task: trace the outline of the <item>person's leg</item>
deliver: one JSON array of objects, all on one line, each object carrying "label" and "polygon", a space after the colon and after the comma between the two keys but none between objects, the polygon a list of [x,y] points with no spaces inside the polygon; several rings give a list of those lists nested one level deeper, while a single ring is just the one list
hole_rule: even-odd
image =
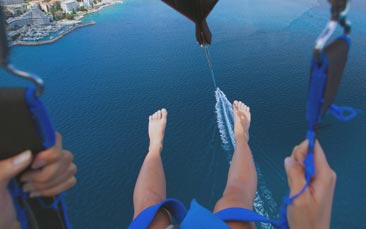
[{"label": "person's leg", "polygon": [[[166,184],[164,171],[160,153],[162,152],[164,135],[167,119],[167,110],[162,109],[149,116],[149,125],[148,129],[150,141],[149,150],[146,156],[138,176],[135,187],[133,196],[134,210],[134,219],[145,209],[153,205],[157,204],[166,199]],[[170,223],[168,214],[162,209],[160,209],[149,228],[166,228]]]},{"label": "person's leg", "polygon": [[[237,207],[251,209],[253,208],[253,202],[255,197],[257,185],[257,176],[252,154],[248,144],[249,138],[249,128],[251,119],[250,108],[241,102],[234,101],[233,105],[234,115],[234,128],[236,145],[229,172],[225,189],[222,197],[216,204],[214,211],[215,213],[221,210],[232,207]],[[230,221],[229,220],[228,225],[235,229],[240,228],[254,228],[254,224]]]}]

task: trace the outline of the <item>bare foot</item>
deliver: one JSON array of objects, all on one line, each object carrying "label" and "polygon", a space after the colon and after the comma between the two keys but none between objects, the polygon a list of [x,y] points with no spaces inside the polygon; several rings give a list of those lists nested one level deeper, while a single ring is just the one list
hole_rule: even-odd
[{"label": "bare foot", "polygon": [[234,117],[234,126],[235,138],[236,142],[241,141],[249,142],[249,130],[251,119],[251,117],[250,108],[240,101],[234,101],[233,105]]},{"label": "bare foot", "polygon": [[163,109],[157,111],[153,114],[149,116],[149,123],[148,130],[150,141],[149,151],[156,149],[160,151],[161,151],[163,146],[163,142],[166,124],[167,122],[167,110],[163,108]]}]

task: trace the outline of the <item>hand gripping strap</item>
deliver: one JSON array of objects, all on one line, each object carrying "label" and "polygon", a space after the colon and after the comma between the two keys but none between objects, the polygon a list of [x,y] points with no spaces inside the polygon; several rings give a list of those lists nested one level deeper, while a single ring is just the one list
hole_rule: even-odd
[{"label": "hand gripping strap", "polygon": [[[29,149],[35,154],[55,145],[56,140],[55,135],[55,131],[47,113],[45,107],[35,94],[35,88],[0,88],[0,106],[1,110],[0,117],[0,122],[3,128],[0,129],[0,135],[2,139],[0,146],[1,151],[0,160],[14,156],[19,153]],[[46,229],[47,228],[60,229],[71,228],[66,214],[66,210],[62,195],[52,198],[29,198],[29,194],[22,191],[21,184],[17,178],[11,181],[8,187],[14,201],[18,219],[23,229],[32,228]]]}]

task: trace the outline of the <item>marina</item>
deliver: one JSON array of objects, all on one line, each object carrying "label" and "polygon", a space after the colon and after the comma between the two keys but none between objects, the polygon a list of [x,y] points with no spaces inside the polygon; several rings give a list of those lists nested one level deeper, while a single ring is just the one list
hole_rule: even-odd
[{"label": "marina", "polygon": [[12,45],[27,46],[35,46],[49,44],[53,43],[62,38],[66,35],[77,29],[84,27],[89,26],[96,24],[96,22],[92,21],[91,22],[84,24],[77,24],[60,28],[59,30],[55,30],[59,27],[53,27],[48,30],[46,29],[33,33],[28,31],[25,35],[29,35],[31,36],[27,36],[22,39],[12,43],[14,44]]},{"label": "marina", "polygon": [[[66,35],[77,29],[84,27],[89,26],[96,24],[95,21],[85,21],[83,20],[85,16],[95,13],[103,9],[116,3],[123,3],[123,1],[105,0],[107,1],[102,1],[96,4],[90,9],[86,12],[78,11],[72,19],[66,19],[49,22],[45,24],[19,24],[14,26],[9,30],[8,35],[10,46],[34,46],[41,45],[50,44],[57,41]],[[23,19],[12,19],[8,21],[11,22]],[[33,11],[37,11],[37,9],[33,9]]]}]

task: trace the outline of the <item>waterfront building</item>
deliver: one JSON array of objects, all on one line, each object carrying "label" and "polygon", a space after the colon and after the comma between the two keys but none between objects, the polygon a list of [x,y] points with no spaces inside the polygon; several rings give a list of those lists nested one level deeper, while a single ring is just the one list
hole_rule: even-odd
[{"label": "waterfront building", "polygon": [[62,10],[66,13],[72,13],[77,11],[78,9],[79,4],[78,3],[76,0],[66,0],[61,2],[61,6]]},{"label": "waterfront building", "polygon": [[47,2],[43,2],[39,4],[41,5],[40,6],[43,11],[47,13],[49,13],[50,9],[49,4]]},{"label": "waterfront building", "polygon": [[23,4],[24,2],[24,0],[0,0],[0,3],[4,6],[10,5]]},{"label": "waterfront building", "polygon": [[93,1],[91,0],[83,0],[83,2],[82,2],[84,7],[87,8],[91,8],[93,5]]},{"label": "waterfront building", "polygon": [[4,8],[10,12],[14,15],[19,15],[25,12],[26,8],[26,4],[27,5],[24,1],[25,0],[0,0],[1,5],[5,7]]},{"label": "waterfront building", "polygon": [[42,0],[38,0],[34,1],[30,1],[28,6],[29,8],[29,9],[37,7],[40,7],[40,5],[42,2]]},{"label": "waterfront building", "polygon": [[10,30],[11,29],[15,29],[28,25],[46,25],[50,24],[50,19],[48,15],[47,15],[37,7],[33,7],[35,8],[32,8],[26,13],[18,17],[9,18],[7,21]]},{"label": "waterfront building", "polygon": [[20,3],[22,4],[15,4],[7,5],[6,4],[5,9],[12,13],[12,15],[17,16],[22,14],[26,11],[27,7],[28,6],[24,3]]},{"label": "waterfront building", "polygon": [[41,8],[44,12],[49,13],[50,13],[51,10],[54,5],[55,7],[56,2],[61,2],[57,0],[52,0],[48,2],[41,2],[40,5]]}]

